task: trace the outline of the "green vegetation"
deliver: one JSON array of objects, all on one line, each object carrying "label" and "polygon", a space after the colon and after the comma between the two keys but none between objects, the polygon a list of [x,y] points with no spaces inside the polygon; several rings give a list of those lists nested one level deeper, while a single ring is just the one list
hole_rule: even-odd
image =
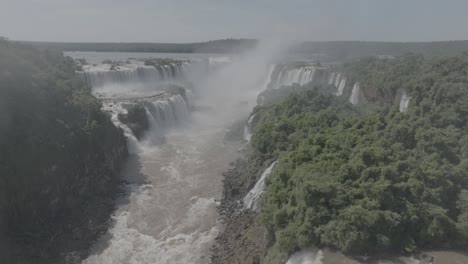
[{"label": "green vegetation", "polygon": [[[366,109],[352,107],[344,98],[329,95],[310,87],[294,90],[290,96],[278,103],[255,109],[262,116],[253,136],[250,163],[259,168],[272,160],[279,160],[267,182],[267,190],[263,200],[263,209],[260,217],[273,236],[276,248],[280,248],[288,253],[314,245],[332,247],[348,253],[375,253],[385,251],[403,251],[410,252],[422,248],[466,248],[468,241],[468,96],[468,56],[432,59],[410,55],[392,60],[365,59],[345,66],[351,79],[359,80],[366,96],[372,95]],[[393,97],[402,87],[412,97],[408,113],[401,113],[385,100]],[[372,108],[371,103],[384,105]]]},{"label": "green vegetation", "polygon": [[64,58],[62,54],[45,50],[41,52],[26,45],[0,40],[0,246],[0,258],[7,263],[64,263],[62,253],[76,251],[80,254],[85,254],[88,247],[106,228],[106,222],[113,209],[113,202],[119,182],[115,176],[127,152],[126,141],[120,129],[115,128],[108,115],[101,111],[101,103],[91,95],[90,90],[75,73],[76,65],[71,58]]}]

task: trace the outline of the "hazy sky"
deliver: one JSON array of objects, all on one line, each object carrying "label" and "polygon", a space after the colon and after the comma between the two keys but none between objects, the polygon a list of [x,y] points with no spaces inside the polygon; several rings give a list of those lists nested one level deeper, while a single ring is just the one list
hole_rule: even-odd
[{"label": "hazy sky", "polygon": [[201,41],[231,37],[263,38],[283,34],[296,35],[305,40],[355,40],[418,41],[468,39],[468,0],[0,0],[0,35],[17,40],[101,42],[182,42]]}]

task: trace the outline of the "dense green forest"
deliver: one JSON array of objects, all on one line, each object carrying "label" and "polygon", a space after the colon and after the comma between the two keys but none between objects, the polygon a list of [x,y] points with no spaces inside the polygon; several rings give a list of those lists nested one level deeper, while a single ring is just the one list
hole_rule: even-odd
[{"label": "dense green forest", "polygon": [[[275,160],[279,161],[267,181],[267,188],[260,217],[272,236],[276,247],[288,253],[311,246],[330,247],[349,253],[375,253],[386,251],[410,252],[423,248],[467,248],[468,239],[468,55],[442,58],[427,58],[411,55],[391,60],[383,60],[374,58],[364,59],[344,66],[350,79],[359,80],[367,96],[372,95],[366,104],[356,107],[347,102],[347,98],[327,94],[314,87],[293,87],[293,92],[285,100],[255,109],[261,118],[252,137],[250,160],[251,166],[261,168]],[[400,113],[396,106],[385,102],[385,97],[394,100],[395,93],[404,88],[411,97],[410,107],[406,113]]]},{"label": "dense green forest", "polygon": [[58,53],[45,50],[40,51],[26,45],[0,40],[0,259],[6,263],[63,263],[64,252],[75,251],[82,255],[101,232],[105,231],[105,224],[113,208],[113,202],[119,182],[116,177],[117,171],[127,153],[126,141],[121,130],[115,127],[106,113],[102,112],[100,102],[91,95],[90,88],[75,74],[76,66],[73,60]]}]

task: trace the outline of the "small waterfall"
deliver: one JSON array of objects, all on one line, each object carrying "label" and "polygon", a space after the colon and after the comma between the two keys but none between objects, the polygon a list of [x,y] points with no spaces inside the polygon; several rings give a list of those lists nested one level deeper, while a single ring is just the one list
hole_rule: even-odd
[{"label": "small waterfall", "polygon": [[265,189],[265,181],[268,176],[269,176],[277,162],[273,162],[263,173],[261,176],[261,178],[257,181],[255,185],[244,198],[243,201],[245,209],[249,209],[254,211],[258,211],[259,210],[258,206],[258,202]]},{"label": "small waterfall", "polygon": [[243,134],[244,140],[249,141],[251,140],[252,134],[252,127],[253,121],[256,115],[257,114],[253,114],[248,120],[244,127]]},{"label": "small waterfall", "polygon": [[334,72],[332,72],[329,77],[328,85],[333,85],[335,83],[336,73]]},{"label": "small waterfall", "polygon": [[324,258],[323,253],[321,250],[317,250],[307,249],[308,250],[304,250],[297,252],[290,256],[286,264],[322,264],[323,256]]},{"label": "small waterfall", "polygon": [[131,129],[124,124],[119,120],[118,115],[119,113],[123,113],[126,114],[127,110],[120,104],[104,103],[103,106],[103,110],[110,113],[111,115],[111,120],[114,124],[117,127],[122,128],[123,132],[127,139],[129,153],[133,154],[138,153],[139,149],[138,139],[136,137],[133,133]]},{"label": "small waterfall", "polygon": [[360,86],[359,83],[355,83],[355,85],[353,87],[351,95],[349,101],[354,105],[360,104],[359,103]]},{"label": "small waterfall", "polygon": [[406,112],[409,106],[409,105],[411,98],[406,94],[408,93],[404,92],[403,93],[400,100],[399,109],[400,112]]}]

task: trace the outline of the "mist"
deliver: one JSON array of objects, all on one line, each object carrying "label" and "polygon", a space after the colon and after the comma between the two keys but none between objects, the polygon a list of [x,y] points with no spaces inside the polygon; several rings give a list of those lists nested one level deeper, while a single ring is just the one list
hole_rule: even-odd
[{"label": "mist", "polygon": [[258,94],[265,89],[269,81],[269,71],[272,65],[280,59],[286,56],[288,48],[297,42],[291,41],[285,41],[280,38],[271,38],[271,39],[260,41],[255,49],[250,50],[241,54],[233,55],[229,64],[212,74],[207,75],[195,84],[196,89],[196,93],[200,95],[198,104],[212,107],[213,120],[223,125],[226,125],[241,118],[246,118],[249,113],[256,104]]}]

